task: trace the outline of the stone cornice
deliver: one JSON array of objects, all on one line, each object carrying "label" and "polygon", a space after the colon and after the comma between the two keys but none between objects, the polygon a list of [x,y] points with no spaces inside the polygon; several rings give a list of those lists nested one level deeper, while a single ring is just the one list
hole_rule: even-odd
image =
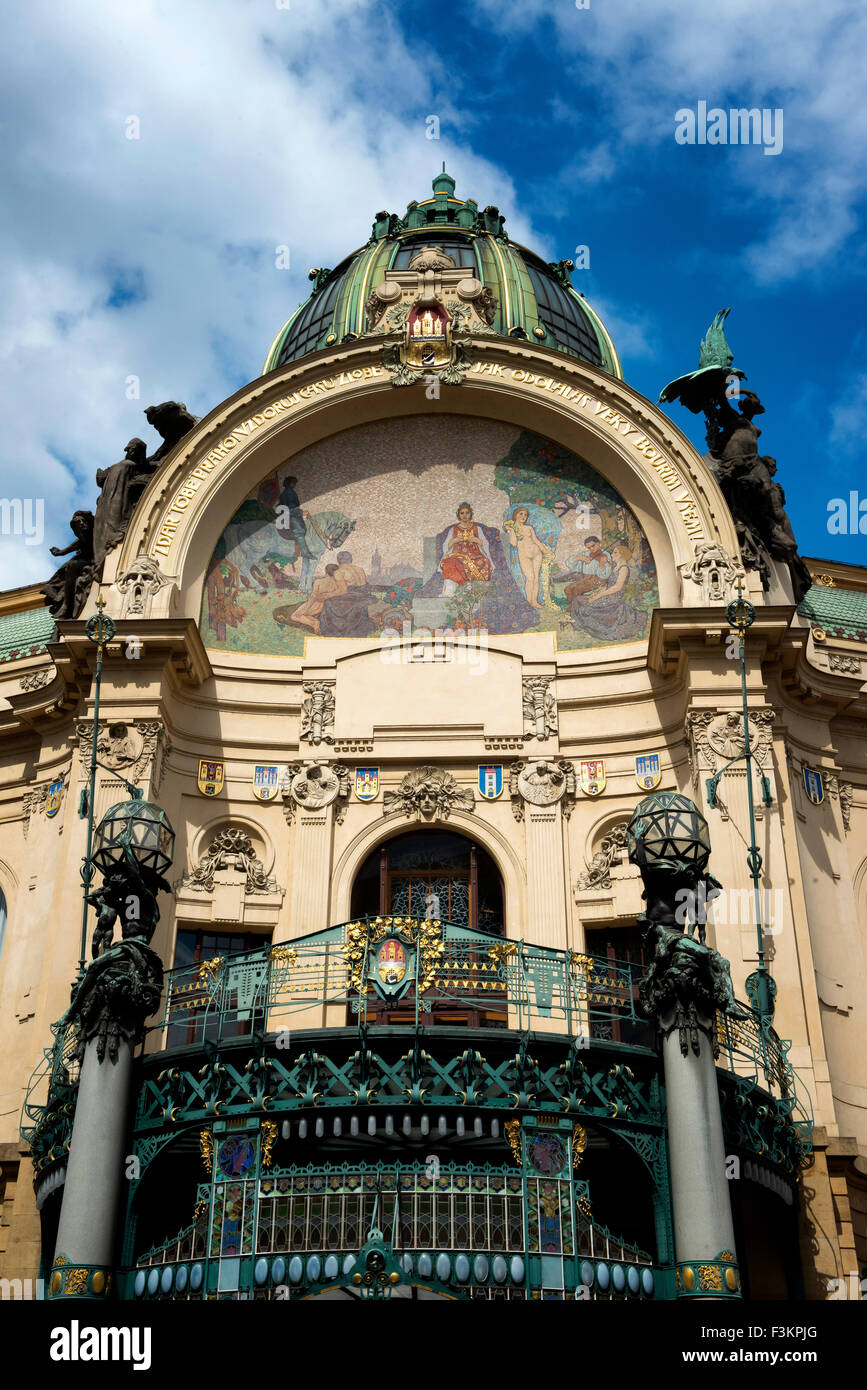
[{"label": "stone cornice", "polygon": [[[197,689],[212,675],[209,659],[194,620],[185,618],[150,619],[146,624],[134,619],[117,621],[115,638],[106,650],[103,660],[103,678],[106,686],[122,687],[135,673],[136,667],[125,654],[130,639],[137,638],[143,645],[137,668],[168,667],[179,687]],[[58,639],[47,647],[56,670],[55,678],[43,687],[6,696],[11,709],[0,715],[0,735],[27,728],[38,731],[73,712],[90,693],[96,660],[96,648],[86,635],[85,622],[80,620],[63,620],[58,626]]]},{"label": "stone cornice", "polygon": [[15,613],[45,606],[45,598],[38,584],[24,587],[13,589],[0,593],[0,617]]},{"label": "stone cornice", "polygon": [[[648,645],[648,668],[664,676],[674,676],[682,657],[697,649],[705,649],[709,646],[723,646],[732,632],[723,607],[659,609],[653,610]],[[794,608],[790,606],[757,607],[755,621],[749,630],[748,645],[754,653],[760,642],[762,647],[761,659],[778,649],[789,633]]]}]

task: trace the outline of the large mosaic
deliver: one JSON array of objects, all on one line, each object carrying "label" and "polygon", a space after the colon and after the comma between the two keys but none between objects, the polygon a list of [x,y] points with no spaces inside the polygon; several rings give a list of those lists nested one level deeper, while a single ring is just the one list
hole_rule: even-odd
[{"label": "large mosaic", "polygon": [[653,558],[637,520],[618,493],[578,456],[547,438],[500,423],[462,417],[414,418],[358,426],[300,452],[253,489],[224,529],[209,564],[201,614],[201,632],[208,648],[251,653],[301,655],[312,636],[377,639],[424,629],[486,630],[492,634],[552,631],[562,651],[598,647],[645,638],[658,594]]}]

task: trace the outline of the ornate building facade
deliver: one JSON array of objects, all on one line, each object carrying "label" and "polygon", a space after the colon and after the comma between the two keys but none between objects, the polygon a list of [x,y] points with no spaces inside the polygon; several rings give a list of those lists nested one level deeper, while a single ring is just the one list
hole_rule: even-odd
[{"label": "ornate building facade", "polygon": [[[105,475],[95,513],[77,513],[71,557],[45,589],[0,594],[0,881],[7,919],[1,954],[0,1277],[45,1278],[53,1295],[133,1299],[422,1297],[527,1299],[828,1298],[867,1264],[867,766],[867,571],[799,559],[770,464],[757,453],[751,392],[735,411],[720,384],[736,380],[719,316],[702,346],[701,367],[666,390],[708,419],[709,454],[702,458],[668,415],[625,383],[613,342],[561,262],[549,265],[508,238],[499,210],[459,199],[447,173],[403,217],[377,213],[369,242],[334,269],[311,272],[313,294],[277,335],[260,376],[198,421],[176,402],[146,412],[164,442],[150,457],[140,440]],[[111,826],[153,802],[164,814],[146,933],[104,886],[82,919],[82,862],[98,864],[109,885]],[[678,864],[710,835],[713,875],[688,878],[689,912],[677,918],[656,903],[646,828],[661,808],[679,815]],[[111,1253],[77,1249],[75,1151],[105,1169]],[[150,1010],[134,1023],[111,1016],[116,918]],[[80,992],[88,953],[103,964],[99,1024]],[[95,1135],[100,1070],[118,1122]],[[712,1095],[712,1123],[698,1124],[689,1087]]]}]

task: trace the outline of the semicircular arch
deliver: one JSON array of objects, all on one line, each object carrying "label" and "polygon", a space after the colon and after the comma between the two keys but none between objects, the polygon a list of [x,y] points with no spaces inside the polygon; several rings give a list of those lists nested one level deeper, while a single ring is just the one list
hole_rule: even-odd
[{"label": "semicircular arch", "polygon": [[[525,916],[525,876],[520,859],[512,843],[494,826],[476,819],[470,813],[454,810],[448,820],[435,819],[423,822],[422,829],[449,830],[462,834],[487,850],[502,878],[505,937],[518,940],[522,935]],[[333,921],[350,921],[352,889],[359,871],[370,854],[382,845],[411,829],[419,827],[419,823],[391,816],[364,827],[347,844],[334,864],[332,879]]]},{"label": "semicircular arch", "polygon": [[[584,364],[545,351],[485,344],[485,365],[492,375],[469,373],[460,388],[446,388],[434,405],[414,388],[395,389],[383,368],[378,347],[360,341],[352,353],[321,353],[262,378],[213,411],[184,438],[149,485],[122,546],[108,558],[107,582],[144,552],[154,555],[178,584],[177,611],[198,618],[207,569],[216,541],[252,487],[305,449],[357,425],[430,413],[468,416],[520,426],[569,449],[618,492],[638,520],[654,555],[662,607],[679,606],[683,601],[678,567],[692,560],[696,540],[716,540],[731,554],[738,553],[733,523],[714,477],[695,450],[669,419],[626,384]],[[698,592],[686,601],[700,602]]]}]

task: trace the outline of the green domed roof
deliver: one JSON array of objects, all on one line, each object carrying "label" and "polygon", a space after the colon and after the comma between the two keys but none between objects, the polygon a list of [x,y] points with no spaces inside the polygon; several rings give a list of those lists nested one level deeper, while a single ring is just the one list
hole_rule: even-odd
[{"label": "green domed roof", "polygon": [[333,269],[312,269],[313,292],[284,325],[273,342],[263,369],[263,373],[323,348],[361,336],[366,330],[366,306],[370,295],[388,271],[404,269],[424,245],[436,245],[493,293],[497,309],[491,326],[495,333],[526,339],[589,362],[619,377],[623,376],[616,350],[601,320],[570,284],[571,261],[548,263],[507,237],[504,217],[492,205],[480,211],[475,200],[454,197],[455,181],[444,169],[432,181],[433,197],[409,204],[403,218],[384,211],[376,214],[369,242]]}]

